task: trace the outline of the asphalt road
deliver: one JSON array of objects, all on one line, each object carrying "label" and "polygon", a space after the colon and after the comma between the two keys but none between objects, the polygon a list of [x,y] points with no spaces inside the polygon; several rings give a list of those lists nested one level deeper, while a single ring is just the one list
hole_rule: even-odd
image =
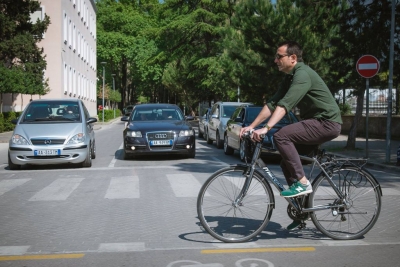
[{"label": "asphalt road", "polygon": [[[250,242],[237,244],[224,244],[214,239],[202,230],[197,219],[196,206],[197,194],[203,182],[216,170],[227,165],[239,163],[238,155],[227,156],[213,145],[207,145],[204,140],[197,140],[197,152],[195,160],[176,157],[148,157],[138,160],[122,161],[121,152],[123,123],[118,122],[96,129],[97,156],[92,167],[82,169],[69,166],[31,166],[18,171],[7,170],[7,144],[0,144],[0,266],[141,266],[170,267],[197,266],[210,267],[233,266],[309,266],[397,266],[400,259],[400,233],[398,229],[400,218],[400,208],[397,204],[400,197],[399,174],[388,170],[370,170],[380,182],[383,189],[383,205],[380,217],[374,228],[362,239],[350,241],[335,241],[325,237],[309,221],[305,230],[289,232],[284,228],[291,222],[286,213],[286,200],[276,196],[277,204],[269,224],[260,237]],[[272,162],[270,169],[284,182],[277,162]]]}]

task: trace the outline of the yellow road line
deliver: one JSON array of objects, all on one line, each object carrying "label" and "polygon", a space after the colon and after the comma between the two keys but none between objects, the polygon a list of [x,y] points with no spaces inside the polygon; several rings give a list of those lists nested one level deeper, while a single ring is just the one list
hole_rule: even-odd
[{"label": "yellow road line", "polygon": [[37,260],[56,259],[71,259],[82,258],[86,255],[84,254],[45,254],[41,255],[20,255],[4,256],[0,256],[0,261],[8,261],[27,260]]},{"label": "yellow road line", "polygon": [[281,248],[245,248],[239,249],[241,248],[229,249],[217,249],[203,250],[202,249],[201,254],[213,254],[234,253],[247,253],[268,252],[310,252],[315,251],[315,247],[283,247]]}]

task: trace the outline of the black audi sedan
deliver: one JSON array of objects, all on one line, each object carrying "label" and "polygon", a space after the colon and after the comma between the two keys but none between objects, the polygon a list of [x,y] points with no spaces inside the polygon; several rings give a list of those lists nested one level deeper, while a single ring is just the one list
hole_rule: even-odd
[{"label": "black audi sedan", "polygon": [[180,154],[190,158],[195,158],[195,131],[188,121],[194,118],[190,117],[185,118],[182,111],[177,105],[171,104],[140,104],[134,106],[132,111],[129,117],[125,116],[120,120],[127,122],[123,134],[124,145],[123,146],[123,158],[128,159],[139,155],[152,154]]}]

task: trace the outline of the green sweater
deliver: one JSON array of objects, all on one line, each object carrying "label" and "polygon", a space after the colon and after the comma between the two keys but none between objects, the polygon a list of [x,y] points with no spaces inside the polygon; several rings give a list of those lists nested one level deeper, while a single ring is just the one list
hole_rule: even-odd
[{"label": "green sweater", "polygon": [[302,62],[298,62],[292,70],[291,73],[286,76],[279,89],[272,98],[268,100],[266,103],[272,113],[278,105],[285,108],[287,112],[297,106],[300,110],[300,119],[308,119],[312,118],[330,120],[342,124],[342,122],[340,110],[333,96],[324,82],[316,72]]}]

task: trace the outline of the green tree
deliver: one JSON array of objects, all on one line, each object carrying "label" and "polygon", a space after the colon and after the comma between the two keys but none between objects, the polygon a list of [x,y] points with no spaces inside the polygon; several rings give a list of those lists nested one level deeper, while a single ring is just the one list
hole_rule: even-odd
[{"label": "green tree", "polygon": [[276,92],[284,74],[279,73],[274,62],[274,56],[278,43],[285,40],[295,40],[303,46],[304,53],[303,57],[305,62],[318,72],[324,79],[328,78],[331,70],[329,63],[325,60],[331,57],[333,50],[329,40],[338,34],[337,17],[343,8],[342,1],[304,1],[281,0],[274,4],[269,1],[260,1],[244,0],[238,2],[231,20],[230,26],[226,31],[226,36],[224,42],[225,52],[233,63],[227,64],[230,73],[237,81],[245,98],[252,102],[260,104]]},{"label": "green tree", "polygon": [[[339,86],[343,88],[354,88],[357,99],[356,113],[348,137],[346,148],[351,149],[355,149],[357,129],[357,125],[362,115],[364,104],[364,96],[366,88],[366,79],[361,77],[355,69],[357,60],[362,56],[367,54],[374,55],[380,62],[380,71],[384,75],[378,75],[368,80],[370,87],[387,88],[388,83],[387,76],[388,69],[390,33],[391,0],[378,1],[356,0],[349,1],[349,7],[339,16],[340,26],[340,33],[338,37],[331,40],[332,46],[336,47],[334,54],[331,61],[333,71],[333,79],[340,81]],[[399,59],[400,46],[399,42],[395,42],[395,72],[399,70]],[[396,28],[395,40],[399,39],[399,27]],[[400,4],[396,3],[396,13],[400,13]],[[396,18],[396,25],[400,24],[400,19],[398,15]]]},{"label": "green tree", "polygon": [[50,23],[50,19],[46,14],[43,20],[31,21],[30,15],[40,8],[40,2],[32,0],[0,0],[0,36],[0,93],[27,94],[36,94],[43,95],[48,92],[48,81],[44,79],[44,73],[46,66],[45,56],[43,54],[43,50],[36,45],[41,41]]},{"label": "green tree", "polygon": [[218,0],[211,1],[207,0],[187,1],[172,0],[164,2],[160,17],[162,26],[159,32],[159,47],[162,51],[158,56],[159,59],[167,61],[163,75],[163,83],[169,91],[180,96],[186,107],[194,108],[197,104],[199,100],[224,99],[228,98],[227,91],[234,88],[229,83],[221,65],[221,57],[223,53],[223,49],[220,44],[222,37],[222,32],[233,11],[232,1]]},{"label": "green tree", "polygon": [[[133,93],[138,85],[138,80],[135,80],[134,76],[141,76],[135,73],[131,71],[135,69],[130,66],[138,63],[134,62],[134,51],[137,50],[137,38],[142,38],[142,32],[153,27],[154,23],[154,16],[151,11],[157,8],[158,2],[153,0],[143,1],[123,0],[119,1],[111,0],[99,0],[96,2],[97,10],[97,43],[98,63],[107,62],[107,73],[117,74],[120,78],[116,87],[120,89],[123,105],[133,101]],[[99,76],[102,76],[102,67],[98,68]],[[111,75],[106,75],[106,81],[111,80]]]}]

